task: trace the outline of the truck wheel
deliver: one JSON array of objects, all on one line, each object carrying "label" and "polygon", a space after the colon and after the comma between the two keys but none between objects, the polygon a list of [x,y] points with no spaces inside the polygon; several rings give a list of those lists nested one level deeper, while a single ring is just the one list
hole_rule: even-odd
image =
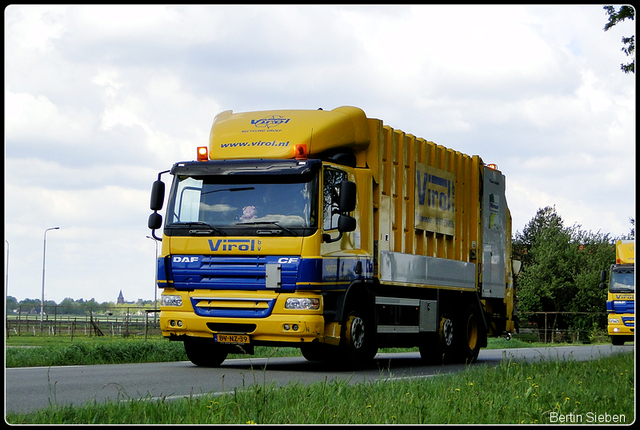
[{"label": "truck wheel", "polygon": [[443,362],[444,350],[440,341],[440,337],[438,333],[431,333],[424,336],[420,343],[419,348],[421,358],[426,364],[431,365],[441,365]]},{"label": "truck wheel", "polygon": [[224,349],[211,340],[190,339],[184,341],[185,352],[190,361],[197,366],[206,367],[219,367],[228,355],[228,351]]},{"label": "truck wheel", "polygon": [[422,360],[431,365],[439,365],[451,361],[454,351],[454,322],[446,313],[441,316],[438,332],[426,335],[419,346],[420,353]]},{"label": "truck wheel", "polygon": [[373,360],[377,352],[377,347],[374,340],[374,329],[373,320],[364,312],[357,308],[354,308],[346,314],[341,331],[341,348],[345,359],[345,363],[350,365],[359,364]]},{"label": "truck wheel", "polygon": [[465,363],[472,363],[476,361],[482,343],[481,341],[484,334],[482,327],[482,321],[477,307],[469,305],[465,310],[460,319],[460,323],[458,324],[459,332],[456,339],[457,361]]},{"label": "truck wheel", "polygon": [[617,346],[619,346],[624,345],[625,341],[625,337],[623,336],[611,336],[612,345]]},{"label": "truck wheel", "polygon": [[325,344],[314,343],[312,344],[304,345],[300,347],[301,352],[304,358],[308,361],[312,361],[329,362],[336,356],[337,347]]}]

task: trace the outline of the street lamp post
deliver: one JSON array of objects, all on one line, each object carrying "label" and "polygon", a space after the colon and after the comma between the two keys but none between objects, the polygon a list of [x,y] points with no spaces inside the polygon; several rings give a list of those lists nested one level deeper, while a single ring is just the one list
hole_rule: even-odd
[{"label": "street lamp post", "polygon": [[[9,253],[10,249],[9,245],[9,241],[5,239],[6,245],[7,245],[6,262],[6,272],[5,293],[5,300],[8,295],[9,275]],[[6,299],[5,302],[6,304]]]},{"label": "street lamp post", "polygon": [[[157,293],[158,289],[157,282],[157,271],[158,249],[158,241],[154,238],[150,236],[146,236],[146,238],[153,240],[155,244],[155,254],[154,267],[155,271],[154,292],[154,309],[157,309]],[[157,312],[154,312],[154,324],[156,321]]]},{"label": "street lamp post", "polygon": [[42,333],[43,325],[44,302],[45,280],[45,269],[46,247],[46,235],[49,230],[56,230],[60,227],[52,227],[54,228],[49,228],[44,231],[44,236],[43,259],[43,264],[42,281],[42,285],[41,308],[40,316],[41,328]]}]

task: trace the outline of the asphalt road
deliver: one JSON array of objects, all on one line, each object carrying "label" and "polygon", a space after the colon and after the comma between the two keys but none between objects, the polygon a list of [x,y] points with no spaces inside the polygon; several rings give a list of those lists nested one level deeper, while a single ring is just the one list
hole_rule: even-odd
[{"label": "asphalt road", "polygon": [[[464,365],[429,366],[423,365],[417,353],[378,354],[372,367],[355,371],[338,370],[315,363],[307,362],[303,357],[233,359],[225,361],[220,368],[199,368],[187,361],[183,362],[25,368],[10,368],[5,370],[5,412],[29,412],[55,405],[82,404],[95,401],[122,400],[133,398],[162,398],[173,399],[210,393],[224,393],[256,383],[283,386],[290,382],[310,383],[336,379],[348,380],[353,383],[393,378],[427,378],[464,369]],[[633,351],[633,346],[594,345],[547,348],[527,348],[481,351],[476,365],[496,365],[504,358],[533,361],[547,358],[583,361],[601,357],[624,351]]]}]

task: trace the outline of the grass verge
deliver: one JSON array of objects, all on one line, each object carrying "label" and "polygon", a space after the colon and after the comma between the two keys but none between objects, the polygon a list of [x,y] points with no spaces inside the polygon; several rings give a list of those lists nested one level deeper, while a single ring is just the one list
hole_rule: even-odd
[{"label": "grass verge", "polygon": [[6,421],[12,424],[303,424],[537,424],[552,423],[611,424],[618,423],[629,424],[634,421],[634,353],[620,353],[609,357],[583,362],[553,360],[531,363],[507,360],[495,367],[471,366],[461,373],[417,380],[397,379],[351,385],[349,381],[334,380],[308,385],[296,383],[281,387],[269,385],[256,385],[221,396],[205,395],[176,400],[160,400],[124,398],[120,401],[79,407],[67,406],[54,407],[29,414],[6,414]]}]

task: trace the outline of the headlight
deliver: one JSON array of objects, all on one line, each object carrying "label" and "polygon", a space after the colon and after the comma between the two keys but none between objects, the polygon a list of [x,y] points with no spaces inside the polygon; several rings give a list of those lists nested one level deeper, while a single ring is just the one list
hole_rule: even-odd
[{"label": "headlight", "polygon": [[320,300],[317,298],[288,298],[285,303],[285,309],[302,310],[318,310],[320,306]]},{"label": "headlight", "polygon": [[620,322],[621,321],[617,318],[610,318],[609,321],[609,323],[614,324],[619,324]]},{"label": "headlight", "polygon": [[166,296],[162,296],[162,306],[170,306],[177,307],[182,306],[182,300],[181,296],[173,295],[164,295]]}]

